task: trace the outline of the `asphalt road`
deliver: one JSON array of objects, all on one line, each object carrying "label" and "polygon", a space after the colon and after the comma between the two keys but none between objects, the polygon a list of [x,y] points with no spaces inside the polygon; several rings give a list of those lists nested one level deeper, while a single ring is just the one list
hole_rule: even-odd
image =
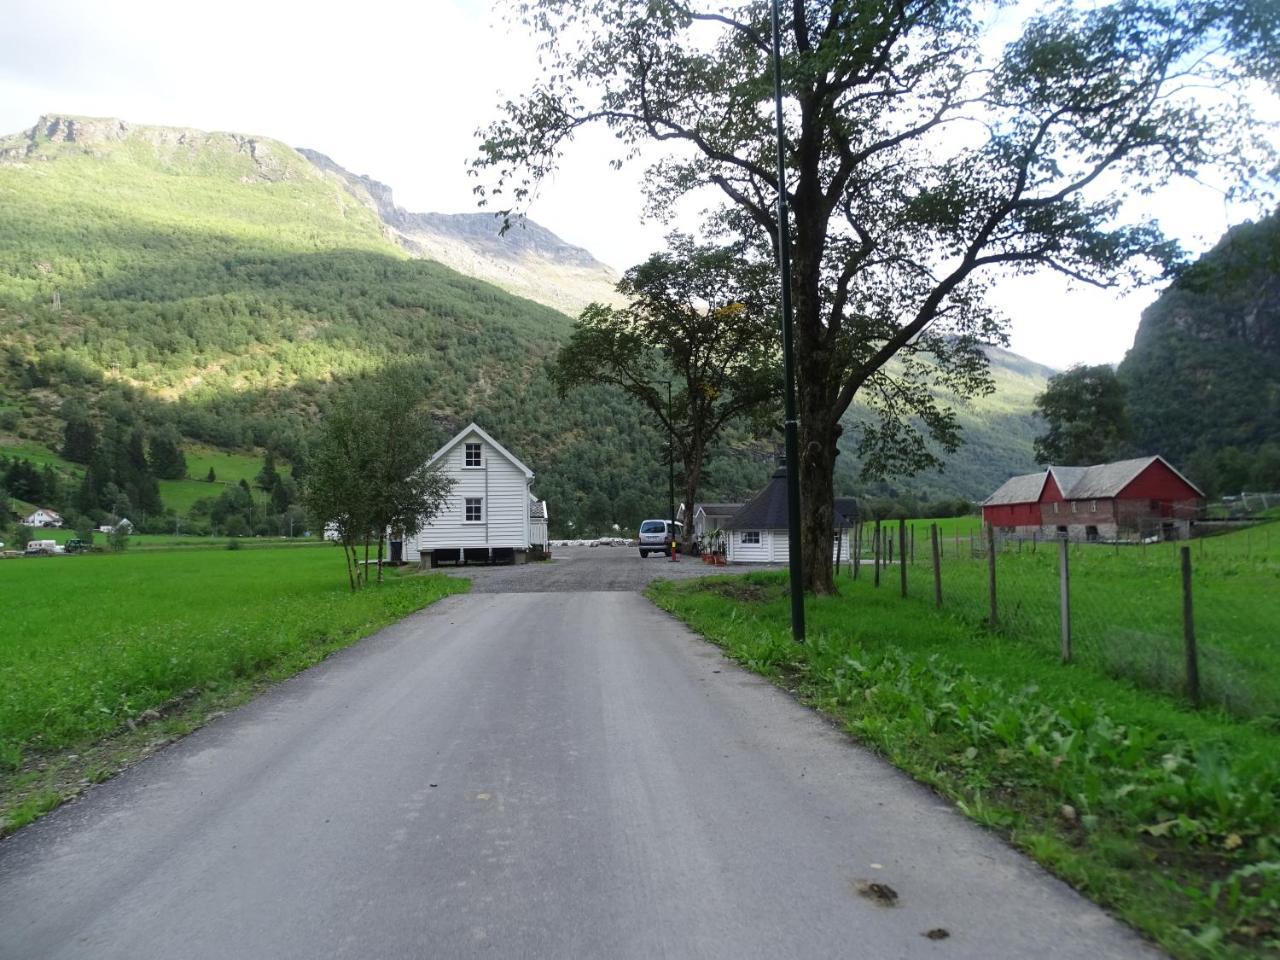
[{"label": "asphalt road", "polygon": [[[149,759],[0,844],[0,958],[66,958],[423,958],[472,956],[618,958],[1096,958],[1146,956],[1149,949],[1121,925],[777,690],[729,663],[634,592],[478,594],[452,597],[369,638]],[[891,887],[899,898],[886,907],[858,892],[869,882]]]}]

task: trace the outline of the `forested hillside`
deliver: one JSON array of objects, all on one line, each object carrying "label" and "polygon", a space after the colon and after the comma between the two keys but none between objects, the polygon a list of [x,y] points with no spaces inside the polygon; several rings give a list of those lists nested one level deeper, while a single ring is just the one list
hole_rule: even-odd
[{"label": "forested hillside", "polygon": [[1211,493],[1237,493],[1247,487],[1273,489],[1280,476],[1280,214],[1233,228],[1144,312],[1135,341],[1117,372],[1128,389],[1128,406],[1138,447],[1186,465],[1193,478]]},{"label": "forested hillside", "polygon": [[[158,463],[179,483],[167,444],[207,446],[277,459],[281,492],[269,475],[256,495],[280,505],[297,493],[285,465],[305,466],[306,433],[338,383],[383,370],[403,384],[406,402],[428,401],[422,429],[440,439],[474,418],[532,465],[559,531],[634,521],[666,510],[664,440],[615,392],[601,388],[556,399],[545,369],[571,328],[570,317],[429,261],[412,258],[390,238],[378,215],[334,177],[285,144],[261,137],[129,125],[115,121],[46,116],[30,131],[0,139],[0,339],[0,454],[40,448],[64,454],[63,499],[74,508],[154,513]],[[963,413],[971,445],[939,476],[902,482],[897,489],[975,498],[1030,461],[1030,398],[1043,380],[1009,355],[997,356],[996,375],[1004,390]],[[768,476],[775,443],[731,432],[710,470],[709,497],[744,498]],[[222,513],[241,509],[252,528],[262,528],[262,509],[227,503]],[[851,457],[840,475],[842,492],[861,490]],[[216,524],[206,503],[194,518]],[[250,497],[248,481],[227,496]]]}]

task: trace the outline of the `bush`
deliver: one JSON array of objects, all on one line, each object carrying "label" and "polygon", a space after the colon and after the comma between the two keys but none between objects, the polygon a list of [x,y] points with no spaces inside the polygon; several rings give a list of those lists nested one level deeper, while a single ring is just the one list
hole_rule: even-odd
[{"label": "bush", "polygon": [[226,549],[234,551],[242,549],[242,541],[235,539],[229,539],[226,543]]}]

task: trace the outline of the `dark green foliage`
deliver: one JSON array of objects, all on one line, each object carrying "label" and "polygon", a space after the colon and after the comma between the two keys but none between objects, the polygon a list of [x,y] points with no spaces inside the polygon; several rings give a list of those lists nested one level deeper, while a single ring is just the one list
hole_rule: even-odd
[{"label": "dark green foliage", "polygon": [[[1117,370],[1128,390],[1129,408],[1138,444],[1148,452],[1162,454],[1176,464],[1194,461],[1193,478],[1219,492],[1237,493],[1252,481],[1252,462],[1267,445],[1280,443],[1280,215],[1274,214],[1260,221],[1235,227],[1208,253],[1189,269],[1144,312],[1134,345]],[[1259,482],[1274,474],[1264,464],[1260,469]]]},{"label": "dark green foliage", "polygon": [[184,479],[187,473],[187,464],[181,449],[181,438],[171,424],[151,435],[149,447],[149,462],[152,473],[159,479]]},{"label": "dark green foliage", "polygon": [[1049,430],[1035,441],[1035,454],[1039,463],[1062,465],[1091,465],[1121,459],[1129,453],[1129,440],[1132,432],[1127,414],[1125,387],[1110,365],[1076,366],[1049,379],[1045,392],[1036,397],[1036,405]]},{"label": "dark green foliage", "polygon": [[214,483],[216,480],[216,476],[214,468],[210,467],[205,479],[209,483]]},{"label": "dark green foliage", "polygon": [[280,479],[276,469],[274,453],[269,450],[266,455],[263,465],[254,482],[260,490],[270,493],[277,485]]},{"label": "dark green foliage", "polygon": [[65,459],[75,463],[88,464],[96,447],[97,441],[97,431],[86,416],[80,415],[67,420],[64,431],[64,440],[61,452]]}]

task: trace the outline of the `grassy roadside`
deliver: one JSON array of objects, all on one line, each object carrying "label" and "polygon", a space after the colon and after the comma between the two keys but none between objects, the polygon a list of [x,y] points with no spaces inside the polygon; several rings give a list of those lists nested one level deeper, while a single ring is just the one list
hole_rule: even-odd
[{"label": "grassy roadside", "polygon": [[1194,713],[1165,697],[1080,665],[1064,668],[1034,644],[982,630],[966,618],[903,602],[893,592],[842,581],[843,597],[808,600],[809,644],[791,643],[784,574],[758,573],[742,577],[654,583],[647,595],[739,661],[842,722],[848,732],[953,801],[969,816],[991,828],[1181,958],[1280,956],[1280,737],[1267,721],[1242,722],[1218,711]]},{"label": "grassy roadside", "polygon": [[387,624],[468,586],[458,579],[388,571],[387,583],[351,595],[341,563],[332,550],[263,549],[248,551],[179,551],[81,557],[72,560],[12,562],[0,568],[6,602],[0,610],[0,836],[17,828],[160,745],[193,730],[214,714],[246,701],[269,683],[288,677]]}]

